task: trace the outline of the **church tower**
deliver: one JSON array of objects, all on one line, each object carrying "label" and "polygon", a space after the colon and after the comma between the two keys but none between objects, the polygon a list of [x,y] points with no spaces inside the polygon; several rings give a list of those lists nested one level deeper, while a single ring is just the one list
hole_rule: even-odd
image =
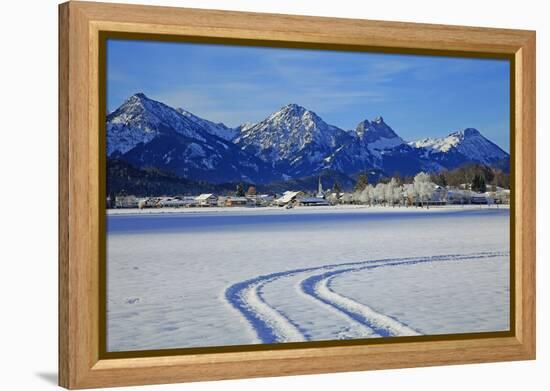
[{"label": "church tower", "polygon": [[319,176],[318,185],[317,197],[322,198],[324,197],[324,194],[321,180],[321,176]]}]

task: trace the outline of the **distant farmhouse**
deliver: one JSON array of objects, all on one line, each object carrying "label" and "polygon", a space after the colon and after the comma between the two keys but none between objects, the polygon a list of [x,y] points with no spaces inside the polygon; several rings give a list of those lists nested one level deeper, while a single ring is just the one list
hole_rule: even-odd
[{"label": "distant farmhouse", "polygon": [[196,197],[195,200],[197,204],[198,207],[212,207],[217,205],[217,198],[214,194],[208,193],[203,193]]},{"label": "distant farmhouse", "polygon": [[289,204],[297,202],[297,199],[304,196],[304,193],[300,191],[285,191],[281,197],[275,200],[275,204],[279,206],[285,206]]},{"label": "distant farmhouse", "polygon": [[226,197],[224,202],[224,206],[228,207],[245,206],[249,205],[252,202],[246,197],[236,197],[238,196],[233,197],[229,196],[231,197]]}]

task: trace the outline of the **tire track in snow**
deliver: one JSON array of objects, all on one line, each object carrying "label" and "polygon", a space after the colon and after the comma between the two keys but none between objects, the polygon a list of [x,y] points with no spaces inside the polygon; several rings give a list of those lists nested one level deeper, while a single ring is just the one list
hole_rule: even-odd
[{"label": "tire track in snow", "polygon": [[408,332],[416,332],[394,319],[378,313],[367,306],[332,291],[329,286],[330,280],[337,275],[372,268],[449,260],[476,259],[506,255],[509,253],[476,253],[467,255],[456,254],[426,257],[393,258],[336,264],[332,264],[314,267],[289,270],[259,276],[231,285],[225,292],[226,300],[247,320],[258,336],[261,343],[298,342],[306,341],[310,339],[308,332],[290,319],[286,314],[270,305],[263,299],[262,290],[265,285],[277,280],[305,273],[323,271],[323,273],[304,279],[300,285],[303,292],[320,302],[323,306],[328,305],[353,321],[381,336],[403,335]]},{"label": "tire track in snow", "polygon": [[307,278],[301,282],[301,287],[303,291],[321,302],[338,310],[342,313],[355,321],[373,329],[375,333],[382,337],[399,336],[407,336],[422,335],[418,331],[392,317],[383,314],[376,311],[367,305],[358,302],[341,294],[335,292],[330,286],[333,279],[344,274],[354,272],[385,267],[391,267],[444,261],[445,262],[468,261],[491,258],[508,255],[510,253],[504,252],[487,252],[483,253],[478,253],[459,255],[447,255],[413,258],[389,261],[378,264],[372,264],[330,271]]},{"label": "tire track in snow", "polygon": [[380,313],[365,305],[333,291],[329,286],[330,281],[336,276],[347,273],[365,269],[365,268],[354,269],[350,268],[313,276],[302,281],[301,287],[304,292],[330,307],[337,309],[341,314],[360,324],[365,325],[374,331],[374,337],[407,336],[420,335],[419,332],[400,322],[395,319]]},{"label": "tire track in snow", "polygon": [[267,304],[262,295],[261,291],[264,285],[281,277],[290,274],[282,273],[275,273],[271,275],[261,276],[235,284],[228,288],[225,294],[226,298],[248,321],[256,332],[261,343],[292,342],[302,342],[307,340],[306,333],[290,320],[286,315]]}]

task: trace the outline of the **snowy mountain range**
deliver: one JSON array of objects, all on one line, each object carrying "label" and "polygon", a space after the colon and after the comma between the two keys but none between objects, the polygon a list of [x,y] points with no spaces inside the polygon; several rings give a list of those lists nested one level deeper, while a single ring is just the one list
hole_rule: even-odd
[{"label": "snowy mountain range", "polygon": [[381,117],[360,122],[354,130],[344,130],[323,121],[316,113],[296,104],[288,104],[257,124],[247,123],[234,128],[199,117],[184,109],[175,109],[139,93],[130,97],[116,110],[107,116],[107,156],[124,161],[138,168],[156,168],[188,179],[219,183],[243,181],[253,183],[264,183],[308,177],[327,171],[351,175],[373,169],[385,175],[392,175],[397,172],[403,175],[413,175],[420,171],[435,172],[444,169],[452,169],[467,163],[479,163],[491,166],[506,167],[510,155],[475,130],[470,128],[452,133],[442,138],[430,138],[409,142],[403,140]]}]

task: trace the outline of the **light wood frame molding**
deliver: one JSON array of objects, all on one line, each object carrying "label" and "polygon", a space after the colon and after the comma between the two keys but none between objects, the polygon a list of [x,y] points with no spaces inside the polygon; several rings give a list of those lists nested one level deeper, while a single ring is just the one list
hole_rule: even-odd
[{"label": "light wood frame molding", "polygon": [[[59,5],[59,384],[69,389],[303,374],[531,359],[535,356],[535,31],[469,27],[221,11],[72,1]],[[452,51],[468,53],[509,55],[515,65],[513,77],[515,110],[512,114],[514,129],[512,159],[514,192],[512,216],[516,223],[511,236],[515,250],[513,280],[515,309],[512,336],[469,339],[400,342],[396,343],[211,353],[129,358],[101,359],[99,345],[99,292],[100,222],[98,218],[103,203],[99,200],[101,166],[99,133],[99,36],[102,31],[262,41],[276,42],[280,44],[333,45],[388,50],[398,52],[423,52]]]}]

